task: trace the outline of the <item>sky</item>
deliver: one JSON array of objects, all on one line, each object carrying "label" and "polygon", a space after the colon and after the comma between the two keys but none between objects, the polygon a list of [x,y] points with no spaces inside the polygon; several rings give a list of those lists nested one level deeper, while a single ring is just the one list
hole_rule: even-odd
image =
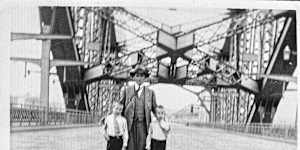
[{"label": "sky", "polygon": [[[188,24],[197,24],[198,26],[210,23],[214,21],[219,20],[224,17],[227,10],[225,9],[202,8],[201,9],[197,8],[184,8],[186,7],[178,8],[163,8],[143,7],[129,7],[128,10],[134,13],[139,15],[141,17],[145,18],[151,22],[160,23],[170,26],[174,26],[178,25],[183,24],[188,27],[189,27]],[[185,29],[189,29],[190,28],[185,28]]]},{"label": "sky", "polygon": [[[35,97],[39,97],[40,91],[40,68],[38,65],[27,63],[27,70],[30,70],[30,74],[25,76],[25,62],[20,62],[10,61],[10,95],[15,96],[20,96],[29,95]],[[12,19],[11,18],[12,32],[35,33],[40,33],[39,17],[38,12],[38,7],[27,7],[25,8],[19,8],[11,9]],[[14,57],[18,57],[39,58],[41,57],[41,41],[35,40],[20,40],[11,42],[10,49],[11,47],[10,55]],[[49,94],[50,105],[63,106],[64,102],[62,93],[58,79],[57,75],[50,75]],[[56,72],[56,68],[51,68],[50,72]]]},{"label": "sky", "polygon": [[[296,113],[297,115],[298,99],[297,92],[293,91],[286,91],[283,96],[279,104],[273,121],[276,125],[276,123],[290,124],[294,125],[295,123]],[[287,89],[297,89],[297,84],[295,83],[290,83],[292,84],[288,84]],[[299,68],[297,67],[293,75],[293,76],[297,76],[299,72]]]}]

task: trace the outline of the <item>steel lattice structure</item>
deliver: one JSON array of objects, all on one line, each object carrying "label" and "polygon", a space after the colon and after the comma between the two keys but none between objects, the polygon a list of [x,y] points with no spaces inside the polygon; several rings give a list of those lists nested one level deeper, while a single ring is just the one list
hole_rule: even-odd
[{"label": "steel lattice structure", "polygon": [[[100,64],[104,64],[105,62],[115,58],[117,54],[118,49],[114,40],[115,40],[113,24],[104,19],[100,16],[103,12],[110,13],[107,8],[88,8],[81,7],[77,8],[73,8],[72,13],[74,20],[75,31],[76,39],[76,43],[81,60],[90,64],[83,67],[86,69],[88,69]],[[90,111],[99,113],[102,116],[107,114],[111,110],[111,106],[112,102],[118,98],[119,87],[114,80],[99,80],[97,81],[89,82],[86,86],[86,97]]]},{"label": "steel lattice structure", "polygon": [[[112,102],[118,99],[118,92],[124,82],[129,80],[129,76],[128,71],[137,64],[143,65],[151,71],[152,78],[150,80],[151,83],[163,82],[184,85],[201,85],[211,90],[212,96],[211,106],[209,113],[211,121],[231,123],[246,123],[257,108],[254,108],[256,96],[260,91],[256,80],[261,79],[261,75],[265,73],[270,63],[271,57],[283,31],[287,19],[290,15],[281,15],[288,11],[260,10],[245,10],[235,14],[231,14],[218,21],[192,29],[188,31],[178,30],[174,32],[165,29],[161,24],[153,23],[124,8],[118,7],[73,7],[71,10],[71,18],[74,31],[74,43],[76,46],[76,51],[79,55],[79,60],[88,63],[82,69],[84,92],[83,98],[88,104],[88,111],[92,111],[104,115],[110,111]],[[121,40],[118,33],[121,30],[136,37]],[[245,84],[245,80],[251,82],[251,84]]]},{"label": "steel lattice structure", "polygon": [[[282,30],[285,18],[287,17],[282,17],[277,19],[273,19],[275,18],[272,11],[262,11],[255,13],[251,14],[244,18],[237,20],[232,20],[232,23],[235,28],[238,28],[245,25],[255,26],[250,29],[230,37],[231,49],[234,49],[229,54],[229,59],[228,63],[237,68],[242,73],[242,76],[249,76],[253,79],[259,79],[259,74],[264,73],[266,68],[269,63],[270,57],[275,44],[278,40],[278,36]],[[251,93],[241,90],[220,88],[215,92],[217,96],[214,100],[218,100],[216,108],[216,120],[224,121],[227,123],[235,122],[240,123],[246,123],[248,116],[251,112],[252,105],[255,105],[254,100],[255,97],[253,93]],[[272,21],[269,21],[262,25],[256,26],[255,25],[259,19],[265,19],[268,18],[273,18]],[[228,118],[224,118],[225,115]]]}]

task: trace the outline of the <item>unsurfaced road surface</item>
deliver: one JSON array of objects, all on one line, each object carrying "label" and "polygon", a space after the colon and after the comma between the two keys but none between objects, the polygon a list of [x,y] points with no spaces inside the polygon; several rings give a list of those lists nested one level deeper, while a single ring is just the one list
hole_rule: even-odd
[{"label": "unsurfaced road surface", "polygon": [[[176,125],[174,124],[168,139],[167,146],[167,150],[296,150],[297,148],[296,144],[292,144],[283,142],[238,134],[230,133],[220,130],[206,128],[188,127],[181,125]],[[43,131],[19,132],[11,133],[10,142],[11,150],[105,150],[106,143],[102,135],[99,127],[88,127],[82,128],[59,129]]]}]

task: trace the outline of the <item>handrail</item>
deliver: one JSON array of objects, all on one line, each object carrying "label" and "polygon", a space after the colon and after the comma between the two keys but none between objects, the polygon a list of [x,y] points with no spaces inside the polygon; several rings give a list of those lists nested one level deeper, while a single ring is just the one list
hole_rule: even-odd
[{"label": "handrail", "polygon": [[92,112],[87,112],[82,110],[68,109],[64,109],[56,107],[50,107],[48,113],[48,122],[43,122],[45,117],[46,111],[47,111],[46,107],[34,105],[18,104],[11,104],[10,107],[10,126],[13,127],[30,127],[35,126],[56,125],[77,124],[85,124],[98,123],[101,118],[100,114],[99,114]]},{"label": "handrail", "polygon": [[289,140],[297,140],[297,126],[288,124],[283,124],[263,123],[252,123],[248,124],[238,123],[217,123],[219,122],[211,123],[206,123],[194,121],[177,121],[175,120],[172,122],[177,123],[184,124],[188,126],[204,127],[208,128],[221,129],[227,131],[239,133],[245,133],[247,134],[261,136],[279,138]]}]

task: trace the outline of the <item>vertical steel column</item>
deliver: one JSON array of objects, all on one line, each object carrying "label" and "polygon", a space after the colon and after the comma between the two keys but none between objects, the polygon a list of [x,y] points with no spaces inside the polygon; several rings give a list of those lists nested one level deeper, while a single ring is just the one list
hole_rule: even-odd
[{"label": "vertical steel column", "polygon": [[258,51],[259,55],[258,60],[258,78],[260,78],[260,74],[264,71],[262,70],[263,66],[263,56],[264,44],[265,30],[265,26],[260,26],[260,50]]},{"label": "vertical steel column", "polygon": [[240,107],[239,109],[240,105],[240,89],[237,89],[236,92],[237,92],[237,96],[236,109],[236,122],[239,123],[240,123],[239,118]]},{"label": "vertical steel column", "polygon": [[210,122],[215,122],[216,121],[215,118],[215,97],[214,93],[215,95],[214,90],[213,92],[211,88],[210,91],[211,89],[210,95],[211,99],[210,108],[210,115],[209,113],[210,117],[208,118],[210,118],[209,122],[212,123]]},{"label": "vertical steel column", "polygon": [[217,104],[218,100],[218,96],[217,95],[216,96],[217,92],[215,88],[214,93],[215,93],[214,98],[214,115],[213,113],[214,117],[214,122],[217,122],[217,118],[218,120],[217,116],[218,108],[217,110],[218,106],[218,102]]},{"label": "vertical steel column", "polygon": [[50,50],[51,40],[43,40],[42,43],[41,61],[41,82],[40,80],[41,85],[40,98],[41,102],[41,106],[44,106],[45,110],[43,124],[47,124],[48,122],[49,103],[49,81],[50,63]]},{"label": "vertical steel column", "polygon": [[231,103],[232,107],[231,118],[232,116],[231,121],[233,125],[235,118],[235,114],[236,102],[236,98],[235,94],[237,93],[233,92],[236,90],[232,90],[230,94],[231,94],[231,99],[229,100],[233,103]]}]

